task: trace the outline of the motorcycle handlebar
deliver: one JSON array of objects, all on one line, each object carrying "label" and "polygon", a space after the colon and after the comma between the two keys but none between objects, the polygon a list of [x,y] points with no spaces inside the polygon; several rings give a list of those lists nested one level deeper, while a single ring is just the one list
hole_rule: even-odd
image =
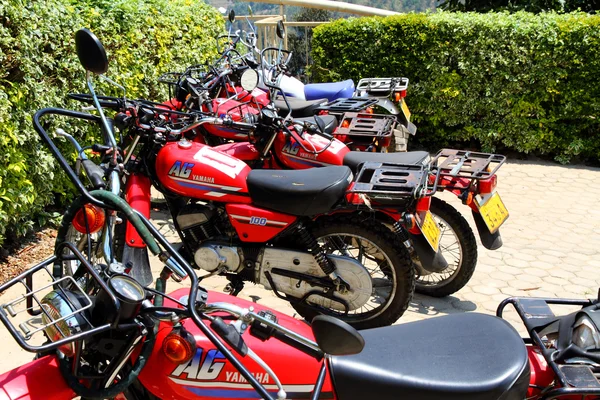
[{"label": "motorcycle handlebar", "polygon": [[317,343],[300,335],[273,321],[261,315],[256,313],[252,310],[240,307],[229,303],[219,302],[206,304],[201,311],[206,314],[217,312],[225,312],[244,321],[249,325],[256,321],[273,329],[271,335],[276,338],[297,349],[317,358],[323,358],[323,353]]}]

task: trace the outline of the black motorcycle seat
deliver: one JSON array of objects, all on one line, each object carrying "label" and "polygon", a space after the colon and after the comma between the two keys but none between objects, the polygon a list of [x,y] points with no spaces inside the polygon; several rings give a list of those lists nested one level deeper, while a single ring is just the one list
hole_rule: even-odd
[{"label": "black motorcycle seat", "polygon": [[530,373],[528,355],[524,344],[518,333],[504,320],[488,315],[474,313],[456,314],[388,327],[361,331],[366,343],[362,353],[349,356],[335,356],[331,358],[331,371],[336,391],[340,400],[376,399],[381,400],[403,399],[420,400],[521,400],[526,397]]},{"label": "black motorcycle seat", "polygon": [[344,157],[343,164],[347,166],[355,173],[356,173],[362,163],[367,162],[382,162],[406,164],[420,164],[425,158],[429,156],[429,153],[425,151],[399,152],[387,153],[363,152],[359,151],[349,151]]},{"label": "black motorcycle seat", "polygon": [[[303,100],[286,96],[292,111],[291,116],[295,118],[309,117],[314,115],[318,107],[328,102],[327,98],[307,101],[308,100]],[[285,116],[289,113],[289,109],[282,96],[278,96],[274,102],[275,107],[279,110],[279,115]]]},{"label": "black motorcycle seat", "polygon": [[311,216],[328,212],[344,195],[352,179],[352,174],[349,168],[342,166],[332,166],[328,167],[299,170],[252,170],[247,177],[247,187],[254,205],[268,209],[296,216]]},{"label": "black motorcycle seat", "polygon": [[[336,117],[332,115],[323,115],[318,117],[323,120],[325,126],[324,133],[332,134],[335,129],[338,125],[338,121]],[[312,117],[294,118],[293,122],[297,123],[304,124],[306,121],[307,123],[317,125],[315,117],[311,116]]]}]

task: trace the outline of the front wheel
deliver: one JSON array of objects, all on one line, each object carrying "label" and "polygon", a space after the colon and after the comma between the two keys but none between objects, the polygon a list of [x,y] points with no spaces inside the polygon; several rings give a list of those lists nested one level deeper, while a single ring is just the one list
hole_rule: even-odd
[{"label": "front wheel", "polygon": [[[358,329],[365,329],[390,325],[400,318],[407,308],[413,296],[415,284],[415,274],[408,250],[394,234],[382,224],[372,220],[362,221],[352,218],[326,218],[318,222],[311,230],[314,236],[327,254],[352,258],[360,263],[370,275],[372,288],[367,300],[347,313],[328,309],[327,313],[345,321]],[[296,311],[309,322],[320,312],[309,304],[291,303]],[[338,271],[340,276],[344,277],[344,271]]]},{"label": "front wheel", "polygon": [[429,272],[422,268],[417,260],[415,264],[417,273],[416,292],[435,297],[443,297],[455,293],[466,285],[474,273],[477,261],[477,243],[471,227],[462,215],[451,205],[440,199],[432,197],[430,210],[441,231],[440,244],[441,253],[449,264],[442,272]]}]

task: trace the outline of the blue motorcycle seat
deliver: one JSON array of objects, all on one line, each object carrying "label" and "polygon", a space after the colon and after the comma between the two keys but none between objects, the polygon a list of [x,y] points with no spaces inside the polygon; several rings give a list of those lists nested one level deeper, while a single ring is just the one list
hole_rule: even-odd
[{"label": "blue motorcycle seat", "polygon": [[354,82],[350,79],[344,81],[328,83],[308,84],[304,86],[304,89],[306,100],[326,98],[330,101],[340,98],[348,98],[353,96],[355,89]]}]

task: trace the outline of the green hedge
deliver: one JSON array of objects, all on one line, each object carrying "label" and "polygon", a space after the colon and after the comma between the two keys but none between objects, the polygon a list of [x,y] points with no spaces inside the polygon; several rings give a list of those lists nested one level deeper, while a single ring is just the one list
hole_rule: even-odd
[{"label": "green hedge", "polygon": [[[223,28],[223,19],[217,11],[200,0],[52,0],[40,1],[18,0],[0,0],[0,246],[7,234],[21,235],[33,224],[32,220],[48,205],[66,194],[69,190],[62,172],[57,172],[57,164],[42,145],[32,127],[31,116],[36,110],[46,107],[81,107],[78,103],[65,103],[68,92],[87,92],[85,85],[85,73],[77,60],[74,43],[74,32],[81,27],[90,28],[105,45],[111,63],[107,75],[127,88],[128,96],[155,99],[165,98],[164,88],[156,82],[160,73],[207,61],[216,55],[214,38]],[[89,137],[89,131],[78,130],[79,137],[85,143]]]},{"label": "green hedge", "polygon": [[485,14],[440,12],[433,14],[408,14],[384,18],[366,18],[341,20],[315,28],[312,46],[315,64],[312,69],[313,77],[318,81],[375,76],[407,76],[410,80],[407,100],[419,129],[416,139],[433,148],[465,141],[464,146],[481,146],[485,151],[509,150],[553,155],[558,161],[567,162],[573,157],[598,159],[600,152],[600,17],[581,13],[569,14],[491,13]]}]

